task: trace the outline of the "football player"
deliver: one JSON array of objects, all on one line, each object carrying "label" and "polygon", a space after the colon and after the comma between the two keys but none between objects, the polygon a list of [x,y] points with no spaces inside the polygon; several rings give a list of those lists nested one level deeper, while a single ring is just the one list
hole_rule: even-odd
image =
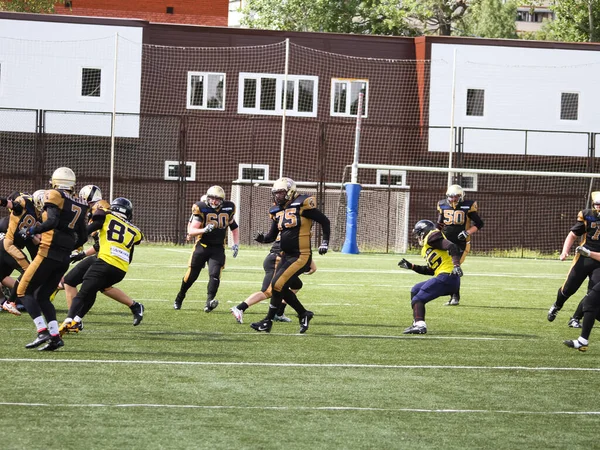
[{"label": "football player", "polygon": [[88,207],[87,203],[72,194],[76,181],[75,173],[68,167],[60,167],[53,172],[51,182],[52,189],[45,190],[42,223],[20,229],[22,238],[29,239],[37,234],[42,234],[38,252],[32,263],[25,271],[17,288],[17,295],[26,308],[37,329],[37,338],[26,346],[26,348],[36,348],[43,344],[42,351],[54,351],[64,345],[59,333],[55,307],[50,300],[50,296],[68,268],[70,255],[72,251],[81,246],[87,241],[86,218]]},{"label": "football player", "polygon": [[[78,293],[77,286],[83,283],[85,274],[97,259],[97,255],[100,250],[100,246],[99,231],[94,231],[91,235],[94,240],[94,245],[86,250],[71,255],[71,263],[79,261],[72,270],[65,275],[63,281],[68,309],[70,309],[73,300]],[[144,307],[143,304],[136,302],[120,289],[113,286],[111,286],[101,291],[105,295],[129,307],[133,315],[133,325],[136,326],[140,324],[143,318]],[[102,193],[99,187],[94,185],[86,185],[79,191],[79,197],[87,201],[91,212],[90,223],[96,212],[100,209],[106,210],[110,209],[110,204],[102,198]],[[92,308],[93,302],[85,304],[80,311],[75,312],[73,316],[68,316],[59,327],[59,331],[62,337],[67,332],[80,332],[83,328],[82,318]]]},{"label": "football player", "polygon": [[[132,218],[133,210],[132,204],[128,199],[120,197],[113,200],[108,209],[100,208],[96,209],[87,228],[88,235],[98,231],[99,248],[97,257],[92,256],[88,258],[91,262],[84,275],[80,290],[73,299],[65,320],[60,331],[61,335],[68,331],[73,331],[81,329],[81,320],[92,307],[95,302],[97,294],[111,288],[125,277],[132,259],[135,246],[139,244],[143,238],[142,232],[130,222]],[[140,317],[143,313],[143,308],[141,308]]]},{"label": "football player", "polygon": [[26,240],[19,234],[20,230],[29,228],[39,223],[43,201],[44,190],[34,192],[33,196],[23,193],[13,193],[6,199],[0,199],[0,206],[7,206],[11,211],[6,233],[0,244],[0,279],[7,277],[14,271],[20,272],[18,279],[8,283],[11,290],[9,297],[1,304],[3,309],[15,315],[22,315],[16,304],[16,288],[23,273],[29,267],[30,261],[22,250],[27,246],[31,255],[36,256],[39,237]]},{"label": "football player", "polygon": [[[482,228],[484,224],[478,213],[478,205],[476,201],[472,200],[466,200],[464,191],[460,185],[451,185],[447,190],[445,199],[439,201],[437,207],[438,216],[437,221],[437,225],[438,229],[442,230],[446,238],[457,246],[460,253],[460,263],[463,263],[471,248],[471,236]],[[445,305],[450,306],[454,306],[459,305],[460,297],[460,291],[456,291]]]},{"label": "football player", "polygon": [[188,236],[195,239],[194,249],[189,261],[188,269],[184,276],[173,306],[175,310],[180,310],[187,292],[199,276],[201,270],[208,262],[209,278],[207,289],[207,297],[204,311],[208,313],[215,309],[219,304],[215,297],[219,288],[221,272],[225,264],[225,241],[227,237],[227,229],[231,229],[233,238],[232,255],[236,259],[239,249],[239,229],[234,217],[236,209],[234,202],[225,200],[225,191],[219,186],[211,186],[206,193],[206,201],[199,201],[192,206],[192,213],[187,227]]},{"label": "football player", "polygon": [[[598,231],[600,227],[600,192],[592,192],[592,207],[579,211],[576,222],[571,228],[564,242],[559,258],[562,262],[567,258],[574,243],[579,239],[581,248],[593,252],[600,252],[600,236]],[[576,293],[586,279],[589,278],[588,287],[588,293],[600,280],[600,262],[592,258],[581,258],[581,252],[576,252],[565,281],[558,290],[556,300],[550,308],[547,315],[548,321],[553,322],[569,297]],[[580,306],[569,322],[569,326],[577,328],[579,318],[583,316],[582,305],[580,301]]]},{"label": "football player", "polygon": [[[277,266],[280,261],[280,257],[281,249],[279,239],[276,239],[271,248],[269,253],[265,258],[263,262],[264,275],[261,290],[252,294],[245,300],[235,307],[229,309],[239,324],[243,324],[243,313],[251,306],[264,300],[271,298],[271,282]],[[284,312],[287,305],[284,300],[273,319],[274,321],[283,322],[291,322],[291,319],[285,316]],[[299,277],[296,277],[290,284],[290,288],[295,295],[301,289],[303,284]],[[255,238],[258,242],[265,243],[271,243],[265,241],[263,233],[259,233]],[[316,264],[311,260],[311,266],[306,274],[309,275],[316,271]]]},{"label": "football player", "polygon": [[413,311],[413,324],[404,330],[403,334],[424,334],[428,332],[425,320],[425,304],[441,296],[454,294],[460,289],[460,278],[463,274],[460,264],[460,251],[456,245],[447,239],[431,220],[420,220],[415,225],[412,233],[422,247],[421,254],[427,265],[416,265],[403,258],[398,264],[401,268],[411,270],[424,275],[432,275],[433,277],[426,281],[418,283],[411,288],[411,304]]},{"label": "football player", "polygon": [[258,235],[258,242],[273,242],[279,233],[280,238],[281,258],[271,281],[271,300],[269,310],[266,317],[262,320],[251,324],[251,328],[260,332],[270,332],[274,318],[283,300],[298,313],[300,324],[300,333],[306,332],[314,313],[305,309],[291,289],[291,285],[298,276],[310,270],[312,258],[311,241],[311,228],[314,221],[322,226],[323,238],[318,251],[322,255],[327,253],[330,234],[330,221],[316,206],[316,200],[313,196],[305,195],[299,195],[294,181],[289,178],[283,177],[274,182],[272,189],[273,202],[275,206],[270,209],[271,227],[267,235]]}]

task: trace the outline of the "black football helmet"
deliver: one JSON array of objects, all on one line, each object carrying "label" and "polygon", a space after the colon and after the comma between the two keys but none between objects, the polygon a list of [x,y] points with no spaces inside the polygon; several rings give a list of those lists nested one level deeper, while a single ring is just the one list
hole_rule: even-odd
[{"label": "black football helmet", "polygon": [[424,240],[427,235],[432,231],[436,229],[435,225],[432,221],[428,220],[419,220],[415,225],[413,229],[412,233],[415,237],[419,243],[419,245],[423,245]]},{"label": "black football helmet", "polygon": [[133,207],[131,201],[122,197],[120,197],[113,200],[110,205],[110,210],[116,213],[121,216],[127,220],[131,220],[133,211]]}]

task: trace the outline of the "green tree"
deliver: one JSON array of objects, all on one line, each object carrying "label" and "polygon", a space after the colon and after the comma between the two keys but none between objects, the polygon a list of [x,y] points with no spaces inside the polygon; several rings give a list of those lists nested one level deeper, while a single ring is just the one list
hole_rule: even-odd
[{"label": "green tree", "polygon": [[0,11],[22,12],[35,13],[53,13],[56,0],[0,0]]},{"label": "green tree", "polygon": [[551,40],[569,42],[600,42],[600,0],[561,0],[556,2],[550,7],[555,14],[555,20],[551,21],[545,23],[540,32],[536,33],[534,37],[541,40]]},{"label": "green tree", "polygon": [[469,36],[475,36],[485,38],[502,38],[517,39],[516,27],[517,5],[515,1],[511,0],[505,3],[501,0],[482,0],[471,4],[470,13],[462,20],[462,27],[457,34]]},{"label": "green tree", "polygon": [[[449,36],[453,34],[453,30],[457,24],[460,24],[470,8],[467,4],[467,0],[405,0],[402,3],[410,19],[419,22],[425,34],[435,34]],[[474,2],[468,2],[470,5]]]}]

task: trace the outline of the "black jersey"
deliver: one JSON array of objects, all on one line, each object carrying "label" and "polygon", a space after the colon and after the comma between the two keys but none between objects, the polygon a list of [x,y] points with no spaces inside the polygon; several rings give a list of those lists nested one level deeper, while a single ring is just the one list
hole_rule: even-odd
[{"label": "black jersey", "polygon": [[213,208],[203,201],[195,203],[192,207],[192,216],[189,221],[199,221],[202,228],[209,224],[214,226],[213,230],[209,233],[205,233],[197,237],[196,243],[206,246],[224,246],[227,236],[227,229],[230,228],[232,230],[239,228],[234,218],[236,210],[235,203],[228,201],[224,201],[218,209]]},{"label": "black jersey", "polygon": [[483,222],[478,214],[478,206],[476,201],[470,200],[464,200],[460,202],[454,207],[450,205],[447,199],[439,200],[437,207],[438,215],[438,224],[442,228],[447,239],[455,243],[459,241],[458,236],[461,232],[470,228],[473,223],[479,229],[483,227]]},{"label": "black jersey", "polygon": [[590,250],[597,252],[600,252],[600,217],[598,212],[594,209],[586,209],[578,212],[577,223],[570,229],[574,234],[583,238],[580,245],[584,246]]}]

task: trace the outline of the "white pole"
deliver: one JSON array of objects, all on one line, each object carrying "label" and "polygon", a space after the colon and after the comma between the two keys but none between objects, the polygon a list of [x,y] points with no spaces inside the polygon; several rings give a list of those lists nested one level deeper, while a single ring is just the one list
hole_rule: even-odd
[{"label": "white pole", "polygon": [[452,77],[451,96],[450,129],[449,149],[448,184],[449,187],[452,183],[454,174],[455,173],[451,171],[452,167],[452,158],[454,147],[454,132],[455,118],[454,120],[455,112],[456,84],[456,77],[457,55],[457,50],[455,47],[453,54],[453,72]]},{"label": "white pole", "polygon": [[355,135],[354,152],[352,168],[351,175],[351,183],[357,184],[358,174],[358,164],[359,158],[360,138],[362,117],[362,113],[364,97],[364,93],[360,91],[358,101],[358,107],[356,125]]},{"label": "white pole", "polygon": [[111,126],[111,138],[110,161],[110,180],[109,197],[111,203],[113,199],[114,177],[115,144],[115,136],[116,114],[117,85],[117,75],[118,53],[118,43],[119,35],[117,32],[115,37],[114,66],[114,71],[113,78],[114,82],[113,89],[113,104]]},{"label": "white pole", "polygon": [[283,177],[284,152],[285,144],[285,127],[286,121],[287,99],[287,84],[288,80],[289,60],[289,38],[286,38],[285,45],[286,45],[285,56],[284,82],[283,91],[283,102],[282,123],[281,134],[280,155],[280,159],[279,178]]}]

